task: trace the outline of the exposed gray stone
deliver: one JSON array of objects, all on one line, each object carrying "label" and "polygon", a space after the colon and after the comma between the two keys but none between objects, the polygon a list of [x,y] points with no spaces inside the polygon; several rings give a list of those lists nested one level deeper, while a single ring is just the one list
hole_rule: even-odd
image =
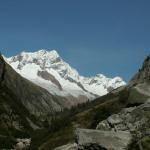
[{"label": "exposed gray stone", "polygon": [[80,150],[85,150],[89,149],[98,150],[125,150],[130,142],[131,142],[131,136],[130,132],[118,131],[120,132],[108,131],[93,130],[87,129],[77,129],[76,136],[77,134],[77,138],[78,148]]},{"label": "exposed gray stone", "polygon": [[59,147],[54,149],[55,150],[78,150],[77,145],[76,143],[72,143],[74,144],[69,144],[62,146]]},{"label": "exposed gray stone", "polygon": [[112,115],[114,116],[108,117],[107,121],[108,119],[109,124],[114,124],[112,125],[118,124],[122,122],[123,122],[122,118],[117,114]]},{"label": "exposed gray stone", "polygon": [[31,143],[31,139],[17,139],[17,141],[16,139],[17,143],[14,147],[16,150],[27,150],[29,147]]},{"label": "exposed gray stone", "polygon": [[38,71],[37,75],[41,77],[46,80],[48,80],[55,84],[61,91],[62,89],[62,88],[59,82],[53,75],[46,71]]},{"label": "exposed gray stone", "polygon": [[4,67],[5,65],[3,57],[0,55],[0,83],[3,79],[4,71]]},{"label": "exposed gray stone", "polygon": [[105,130],[110,131],[108,130],[117,131],[135,131],[139,129],[143,126],[147,125],[147,123],[150,117],[150,103],[146,103],[136,107],[126,108],[121,111],[120,113],[116,114],[113,115],[109,117],[105,120],[101,122],[98,124],[96,129],[103,130]]},{"label": "exposed gray stone", "polygon": [[145,60],[141,69],[139,69],[139,71],[132,79],[129,84],[132,85],[139,83],[141,83],[150,82],[150,54]]}]

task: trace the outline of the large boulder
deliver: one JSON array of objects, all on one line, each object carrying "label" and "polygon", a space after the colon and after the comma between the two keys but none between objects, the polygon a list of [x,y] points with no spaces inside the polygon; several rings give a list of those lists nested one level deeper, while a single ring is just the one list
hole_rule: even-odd
[{"label": "large boulder", "polygon": [[31,141],[31,139],[17,139],[17,141],[16,139],[17,143],[14,147],[16,150],[27,150],[29,148]]},{"label": "large boulder", "polygon": [[98,130],[84,129],[77,129],[76,136],[77,136],[78,150],[111,150],[123,150],[127,149],[128,146],[131,141],[131,136],[130,132],[121,131],[117,132],[111,131],[102,131]]}]

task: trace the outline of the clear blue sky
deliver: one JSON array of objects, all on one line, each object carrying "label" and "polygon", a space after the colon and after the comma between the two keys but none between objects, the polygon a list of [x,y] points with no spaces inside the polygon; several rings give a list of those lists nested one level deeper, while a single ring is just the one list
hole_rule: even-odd
[{"label": "clear blue sky", "polygon": [[0,0],[0,51],[7,56],[11,56],[16,54],[23,50],[35,51],[35,50],[43,48],[50,49],[56,49],[61,56],[65,60],[78,70],[80,74],[87,76],[93,75],[98,73],[102,73],[108,76],[122,76],[125,80],[129,80],[135,72],[136,72],[146,56],[150,53],[150,0]]}]

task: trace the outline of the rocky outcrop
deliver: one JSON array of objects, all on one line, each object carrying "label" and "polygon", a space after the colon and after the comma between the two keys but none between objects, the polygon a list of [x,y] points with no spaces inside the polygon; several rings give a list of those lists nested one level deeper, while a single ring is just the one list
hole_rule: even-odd
[{"label": "rocky outcrop", "polygon": [[149,142],[150,140],[150,123],[149,125],[150,119],[150,102],[147,102],[138,106],[127,108],[123,109],[120,113],[112,115],[105,120],[100,122],[97,126],[97,130],[110,132],[114,131],[117,133],[121,131],[123,131],[131,133],[132,137],[132,141],[129,147],[130,150],[140,149],[141,150],[148,150],[150,146]]},{"label": "rocky outcrop", "polygon": [[17,144],[13,147],[17,150],[27,150],[29,148],[31,141],[31,139],[18,139],[16,140]]},{"label": "rocky outcrop", "polygon": [[129,84],[133,85],[134,84],[148,82],[150,82],[150,54],[145,60],[141,69],[139,69],[139,71],[131,80]]},{"label": "rocky outcrop", "polygon": [[0,82],[3,80],[4,76],[4,69],[5,65],[3,57],[0,55]]},{"label": "rocky outcrop", "polygon": [[130,132],[124,131],[115,132],[113,131],[102,131],[98,130],[84,129],[77,129],[76,132],[76,143],[72,144],[68,144],[54,149],[55,150],[126,150],[131,141],[131,136]]},{"label": "rocky outcrop", "polygon": [[38,71],[37,75],[41,77],[46,80],[50,81],[56,85],[61,91],[62,89],[62,88],[58,80],[51,74],[46,71]]},{"label": "rocky outcrop", "polygon": [[135,86],[135,88],[139,93],[143,94],[143,98],[145,98],[145,99],[150,97],[150,84],[148,83],[141,83],[143,84],[139,84]]},{"label": "rocky outcrop", "polygon": [[129,144],[131,140],[131,134],[129,132],[121,131],[117,132],[111,131],[102,131],[98,130],[82,129],[78,129],[77,132],[77,136],[78,150],[111,150],[125,150]]},{"label": "rocky outcrop", "polygon": [[[111,95],[104,99],[106,101],[100,106],[95,109],[100,110],[105,107],[106,112],[110,110],[112,106],[108,107],[109,100],[116,99],[110,104],[116,106],[116,111],[111,112],[109,117],[104,116],[105,120],[102,121],[97,125],[96,130],[86,129],[78,129],[76,133],[76,137],[77,147],[78,150],[150,150],[150,56],[148,56],[143,65],[143,66],[126,87],[122,87],[115,90],[110,89],[110,93]],[[103,116],[104,111],[100,111],[96,117],[99,115],[99,117]],[[118,104],[120,108],[118,110]]]},{"label": "rocky outcrop", "polygon": [[120,113],[116,114],[113,115],[109,117],[105,120],[101,122],[97,125],[97,129],[101,130],[110,131],[128,131],[133,132],[139,130],[145,126],[149,126],[150,114],[150,102],[146,103],[136,107],[132,107],[123,109]]},{"label": "rocky outcrop", "polygon": [[[96,150],[124,150],[129,148],[130,144],[134,141],[136,141],[135,144],[142,148],[139,150],[145,150],[144,147],[146,145],[147,147],[146,142],[144,146],[143,144],[146,139],[148,141],[150,138],[150,123],[149,125],[150,119],[150,103],[148,102],[137,106],[123,109],[120,113],[112,115],[105,120],[100,122],[97,126],[96,130],[82,129],[78,129],[76,133],[77,137],[76,141],[78,145],[78,150],[89,150],[87,149]],[[134,145],[130,146],[133,147],[133,146]]]}]

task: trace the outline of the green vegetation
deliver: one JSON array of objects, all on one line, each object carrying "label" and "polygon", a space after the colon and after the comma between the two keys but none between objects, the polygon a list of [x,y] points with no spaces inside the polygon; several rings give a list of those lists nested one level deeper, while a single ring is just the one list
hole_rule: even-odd
[{"label": "green vegetation", "polygon": [[32,137],[31,149],[34,150],[35,148],[35,150],[40,147],[41,150],[49,150],[55,148],[56,146],[60,146],[69,142],[70,140],[71,142],[74,138],[74,131],[70,118],[68,116],[64,116],[60,115],[62,116],[52,117],[51,122],[48,128],[46,129],[38,130],[35,132],[33,132]]},{"label": "green vegetation", "polygon": [[[77,126],[78,127],[91,128],[95,128],[96,126],[99,122],[100,121],[105,119],[112,114],[115,113],[119,112],[121,109],[127,105],[128,91],[129,90],[125,89],[119,94],[120,95],[111,93],[100,98],[99,98],[92,102],[88,102],[85,104],[81,104],[75,107],[74,107],[70,110],[64,110],[64,112],[58,113],[54,115],[56,116],[51,118],[51,124],[47,127],[47,131],[45,130],[39,130],[35,132],[32,138],[32,144],[31,149],[35,149],[40,146],[40,150],[50,150],[56,147],[67,144],[69,142],[73,142],[74,140],[74,132]],[[45,126],[49,125],[48,124],[48,120],[45,121]],[[41,137],[39,141],[39,138],[36,137]]]},{"label": "green vegetation", "polygon": [[[91,128],[95,129],[97,124],[101,121],[105,119],[109,116],[115,113],[118,113],[122,108],[126,107],[130,103],[129,98],[129,92],[127,88],[125,88],[121,91],[116,93],[110,93],[95,100],[95,101],[84,103],[86,104],[80,104],[76,106],[71,108],[70,110],[66,109],[62,112],[56,113],[52,115],[52,114],[44,118],[46,120],[38,124],[43,124],[41,129],[39,130],[33,131],[30,127],[28,122],[26,119],[26,117],[30,118],[33,122],[38,123],[37,118],[31,115],[15,96],[11,93],[9,93],[9,91],[6,87],[2,87],[0,88],[4,91],[8,91],[7,94],[8,95],[0,93],[0,103],[4,104],[5,103],[11,106],[12,110],[14,110],[13,114],[17,114],[19,117],[19,121],[24,127],[24,132],[4,127],[0,129],[0,134],[4,135],[8,135],[8,137],[12,137],[7,139],[8,141],[5,140],[3,143],[5,143],[9,142],[11,147],[14,141],[14,138],[18,137],[31,137],[32,139],[31,148],[29,149],[33,150],[37,150],[38,148],[41,150],[50,150],[54,148],[74,141],[74,132],[77,126],[78,127],[87,128]],[[3,105],[0,105],[0,113],[5,113],[7,112]],[[12,100],[12,96],[14,96],[13,99],[17,99],[16,100],[15,104]]]},{"label": "green vegetation", "polygon": [[15,140],[13,138],[9,137],[0,137],[0,149],[12,149],[14,144],[15,144]]},{"label": "green vegetation", "polygon": [[[125,89],[118,94],[113,94],[111,93],[100,98],[96,100],[96,103],[92,104],[91,105],[88,109],[75,115],[75,122],[81,126],[79,127],[87,128],[91,128],[95,129],[97,124],[101,121],[105,119],[109,116],[113,114],[118,112],[128,104],[128,91],[129,90]],[[89,105],[91,104],[87,104]]]},{"label": "green vegetation", "polygon": [[56,132],[50,134],[47,138],[47,139],[44,144],[41,145],[39,149],[42,150],[50,150],[56,147],[67,144],[69,142],[75,141],[74,140],[74,130],[72,126],[70,124],[70,126],[63,128],[63,129]]},{"label": "green vegetation", "polygon": [[[121,91],[114,93],[113,92],[99,98],[93,101],[78,105],[69,110],[67,109],[63,110],[63,112],[55,113],[45,117],[45,121],[42,122],[32,115],[28,111],[21,102],[11,91],[7,86],[1,85],[0,88],[1,93],[0,94],[0,116],[8,116],[8,120],[4,123],[0,119],[0,135],[6,135],[7,137],[0,137],[0,144],[2,149],[6,144],[10,148],[14,144],[15,138],[19,137],[22,138],[32,137],[31,150],[36,150],[40,147],[40,150],[50,150],[54,148],[74,141],[74,132],[77,127],[87,128],[91,128],[95,129],[98,123],[114,113],[118,113],[121,109],[128,106],[131,101],[137,97],[141,97],[137,91],[133,91],[129,92],[129,89],[125,88]],[[40,130],[33,131],[27,119],[28,118],[41,127]],[[10,126],[13,120],[17,120],[22,127],[22,130],[17,130],[12,126]],[[9,106],[12,112],[8,113],[8,108],[5,106]],[[30,91],[35,87],[30,84]],[[18,84],[23,84],[22,86],[26,86],[24,84],[23,82]],[[16,76],[13,76],[14,81],[15,80]],[[10,124],[7,124],[8,121]],[[34,89],[33,92],[34,95]],[[14,116],[14,118],[11,117]],[[15,104],[14,102],[15,99]]]},{"label": "green vegetation", "polygon": [[[45,140],[45,144],[41,146],[41,149],[46,149],[52,145],[55,147],[65,144],[66,144],[70,141],[73,141],[74,133],[75,128],[74,127],[91,128],[95,129],[96,125],[101,121],[105,119],[109,116],[115,113],[118,113],[121,109],[126,107],[130,104],[129,95],[129,89],[125,88],[123,90],[118,93],[111,93],[107,95],[101,97],[92,102],[88,102],[87,104],[78,105],[78,106],[72,108],[70,111],[66,110],[64,111],[66,112],[62,113],[66,115],[66,119],[67,121],[67,116],[71,121],[70,127],[69,129],[71,130],[65,130],[65,127],[60,129],[60,130],[55,131],[48,136],[47,137]],[[137,147],[136,141],[133,141],[132,146],[133,150],[138,150]],[[67,133],[68,136],[66,136],[66,131]],[[59,124],[59,121],[56,123]],[[58,116],[60,115],[59,113]]]},{"label": "green vegetation", "polygon": [[142,146],[144,150],[149,150],[150,148],[150,137],[149,136],[145,136],[147,137],[144,137],[141,141]]}]

